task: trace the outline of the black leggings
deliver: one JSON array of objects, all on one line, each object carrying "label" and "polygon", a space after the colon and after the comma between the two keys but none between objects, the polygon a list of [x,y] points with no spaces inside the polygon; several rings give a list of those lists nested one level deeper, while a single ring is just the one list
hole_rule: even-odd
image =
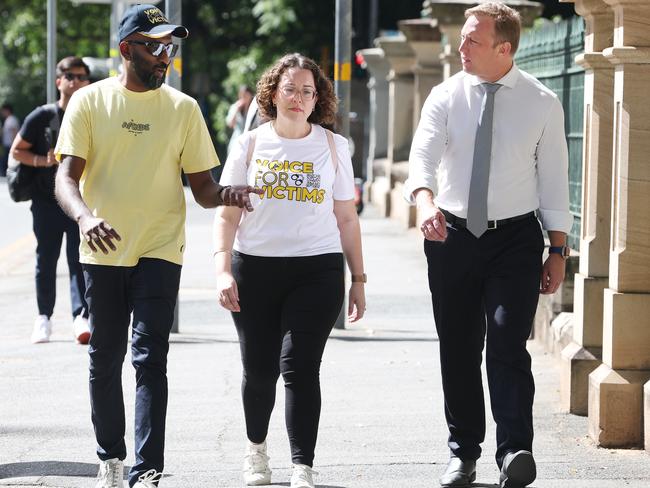
[{"label": "black leggings", "polygon": [[255,443],[262,443],[267,437],[270,416],[274,406],[277,380],[281,372],[285,385],[285,418],[291,449],[293,463],[312,466],[321,406],[319,371],[325,344],[342,306],[344,293],[343,254],[339,253],[302,257],[257,257],[234,252],[232,263],[233,275],[238,285],[241,312],[232,314],[239,337],[243,368],[242,393],[248,439]]}]

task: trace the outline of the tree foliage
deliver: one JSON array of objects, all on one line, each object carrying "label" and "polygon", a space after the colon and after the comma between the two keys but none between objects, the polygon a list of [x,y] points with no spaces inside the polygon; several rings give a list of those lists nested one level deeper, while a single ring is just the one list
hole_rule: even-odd
[{"label": "tree foliage", "polygon": [[[244,84],[254,88],[257,80],[263,71],[280,56],[288,52],[300,52],[328,65],[333,51],[335,0],[327,0],[320,2],[305,2],[301,0],[223,0],[217,9],[200,0],[186,0],[183,7],[185,20],[192,33],[187,42],[187,55],[183,62],[189,69],[190,89],[195,89],[193,95],[206,101],[204,105],[209,107],[212,123],[221,156],[229,134],[225,124],[225,116],[229,106],[236,98],[238,87]],[[208,83],[195,83],[198,79],[211,81]],[[201,92],[208,84],[210,88],[207,93]]]},{"label": "tree foliage", "polygon": [[[3,0],[0,4],[0,36],[2,43],[0,50],[0,101],[7,101],[13,104],[18,115],[22,118],[37,105],[46,103],[47,29],[47,2],[40,0]],[[108,53],[110,5],[86,4],[76,5],[66,0],[59,0],[58,4],[57,21],[57,60],[69,55],[100,57],[106,57]]]}]

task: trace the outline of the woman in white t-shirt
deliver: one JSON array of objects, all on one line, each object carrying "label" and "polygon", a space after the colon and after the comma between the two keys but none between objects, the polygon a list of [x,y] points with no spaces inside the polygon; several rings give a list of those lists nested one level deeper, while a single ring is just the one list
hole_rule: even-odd
[{"label": "woman in white t-shirt", "polygon": [[247,485],[269,484],[272,477],[265,448],[270,416],[274,405],[277,378],[282,374],[285,386],[286,404],[285,413],[293,466],[291,488],[313,488],[312,469],[321,406],[319,370],[324,347],[344,301],[344,255],[352,275],[348,312],[350,323],[359,320],[365,311],[364,273],[359,222],[354,203],[353,172],[347,141],[322,127],[334,123],[337,105],[332,85],[314,61],[299,54],[291,54],[283,57],[262,76],[257,87],[258,110],[271,121],[242,135],[228,156],[221,179],[222,186],[246,184],[264,189],[263,195],[250,195],[254,211],[242,212],[240,208],[224,207],[217,210],[215,232],[218,295],[220,304],[231,311],[239,337],[243,368],[242,392],[248,439],[244,468],[244,480]]}]

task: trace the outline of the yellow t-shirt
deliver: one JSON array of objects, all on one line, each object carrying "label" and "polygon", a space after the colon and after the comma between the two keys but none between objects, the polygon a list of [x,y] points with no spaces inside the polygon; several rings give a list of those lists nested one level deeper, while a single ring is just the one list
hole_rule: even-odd
[{"label": "yellow t-shirt", "polygon": [[73,95],[66,109],[55,151],[58,160],[64,155],[71,155],[86,159],[86,164],[80,182],[81,195],[93,214],[106,220],[120,235],[122,240],[116,243],[117,249],[106,254],[91,251],[84,239],[80,240],[80,259],[81,263],[120,266],[135,266],[141,257],[157,258],[181,264],[184,247],[185,198],[181,182],[181,169],[188,174],[208,170],[218,165],[219,161],[198,105],[194,99],[164,84],[158,89],[145,92],[133,92],[122,86],[114,76],[81,89]]}]

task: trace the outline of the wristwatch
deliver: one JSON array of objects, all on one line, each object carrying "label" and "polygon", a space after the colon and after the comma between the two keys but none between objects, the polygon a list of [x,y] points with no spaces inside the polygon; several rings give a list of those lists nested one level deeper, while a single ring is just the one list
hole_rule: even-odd
[{"label": "wristwatch", "polygon": [[571,250],[568,246],[564,245],[562,246],[550,246],[549,249],[549,254],[550,254],[554,253],[559,254],[565,259],[566,259],[570,256],[570,252]]},{"label": "wristwatch", "polygon": [[367,281],[367,277],[366,273],[362,273],[361,275],[357,275],[353,274],[351,276],[351,282],[357,282],[366,283]]}]

